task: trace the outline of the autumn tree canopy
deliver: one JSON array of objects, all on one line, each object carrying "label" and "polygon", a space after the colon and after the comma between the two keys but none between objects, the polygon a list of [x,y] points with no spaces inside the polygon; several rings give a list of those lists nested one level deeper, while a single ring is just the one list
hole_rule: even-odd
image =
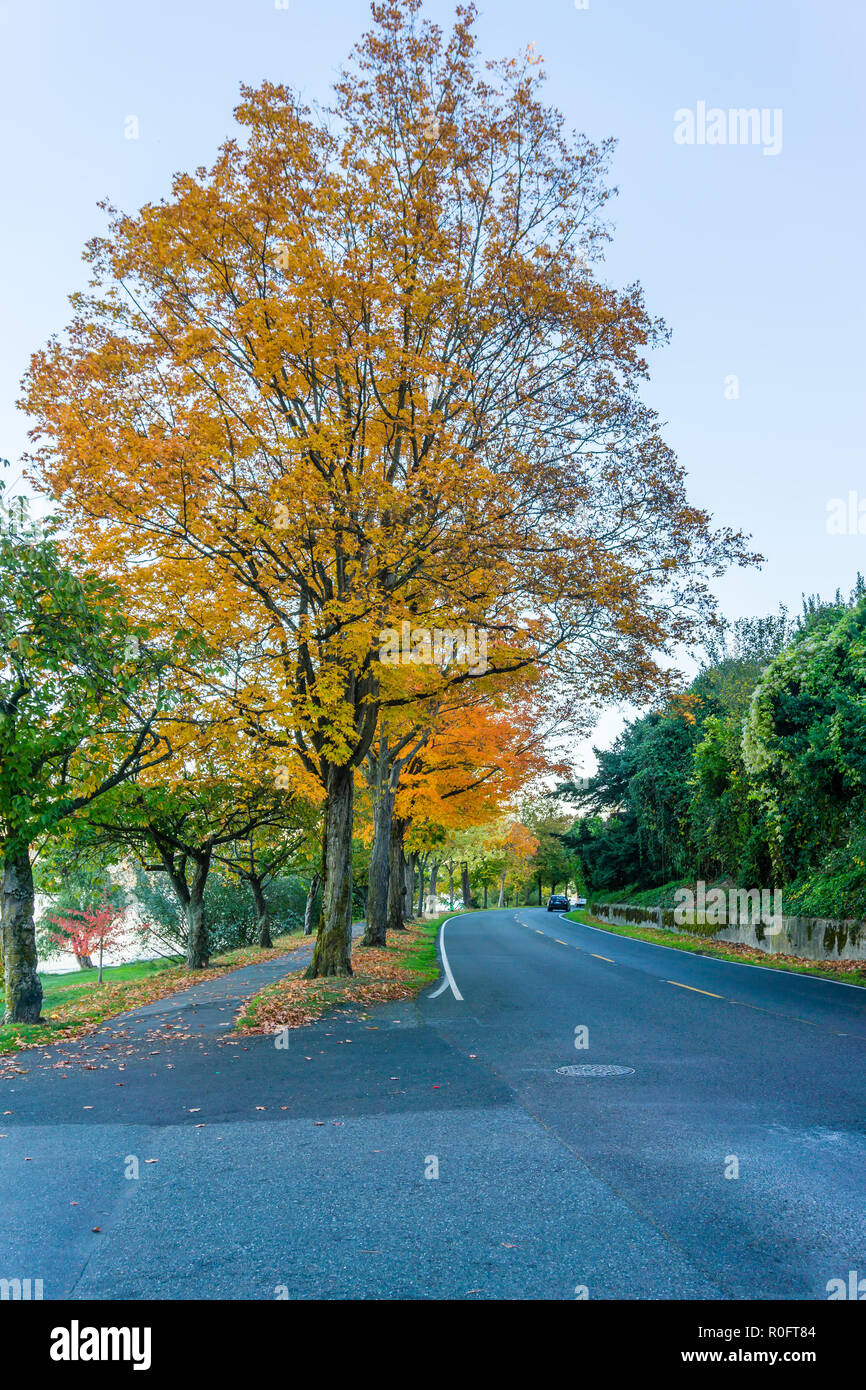
[{"label": "autumn tree canopy", "polygon": [[[290,747],[326,792],[323,906],[313,970],[324,974],[350,971],[347,937],[354,776],[375,738],[383,697],[380,633],[407,620],[421,628],[481,625],[489,632],[492,669],[506,673],[531,663],[579,695],[645,694],[665,679],[658,659],[709,618],[708,575],[746,557],[740,535],[711,532],[707,516],[686,500],[682,472],[639,395],[647,350],[665,336],[634,285],[620,292],[600,279],[608,147],[571,134],[541,96],[542,68],[534,54],[484,65],[475,47],[473,6],[461,7],[450,35],[420,17],[421,0],[383,0],[325,109],[313,110],[282,84],[242,88],[237,135],[225,142],[212,167],[176,176],[169,197],[130,216],[110,210],[110,229],[87,249],[93,276],[88,292],[76,295],[70,328],[33,359],[24,401],[36,418],[33,476],[63,506],[78,544],[152,616],[178,614],[218,649],[245,650],[242,685],[232,693],[238,720],[279,750]],[[468,669],[428,666],[426,690],[387,693],[392,703],[429,696],[476,678]]]}]

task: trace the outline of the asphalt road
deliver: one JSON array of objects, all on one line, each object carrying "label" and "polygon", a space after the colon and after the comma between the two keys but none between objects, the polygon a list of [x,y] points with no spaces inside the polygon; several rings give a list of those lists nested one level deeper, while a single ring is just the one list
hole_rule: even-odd
[{"label": "asphalt road", "polygon": [[[684,954],[575,924],[535,908],[455,917],[443,933],[448,972],[416,1002],[342,1014],[292,1034],[285,1050],[269,1038],[230,1040],[226,1028],[242,997],[303,960],[298,955],[236,973],[117,1021],[77,1046],[24,1053],[0,1087],[0,1225],[0,1278],[43,1278],[45,1298],[275,1298],[826,1299],[828,1281],[866,1272],[866,990]],[[557,1068],[585,1065],[631,1069],[618,1075],[567,1075]]]}]

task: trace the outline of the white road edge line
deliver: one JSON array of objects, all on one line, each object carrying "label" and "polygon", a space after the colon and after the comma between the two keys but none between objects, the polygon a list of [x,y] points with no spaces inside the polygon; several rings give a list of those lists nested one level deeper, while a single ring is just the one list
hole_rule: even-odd
[{"label": "white road edge line", "polygon": [[446,977],[437,990],[427,996],[432,999],[438,997],[446,988],[450,987],[455,999],[462,1002],[463,998],[455,982],[447,957],[444,940],[446,925],[457,918],[451,918],[442,924],[439,936],[439,946],[442,964]]}]

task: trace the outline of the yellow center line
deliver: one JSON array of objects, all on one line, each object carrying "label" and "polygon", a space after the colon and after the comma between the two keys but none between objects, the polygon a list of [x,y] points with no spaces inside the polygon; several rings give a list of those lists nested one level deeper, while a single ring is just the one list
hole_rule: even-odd
[{"label": "yellow center line", "polygon": [[677,986],[677,987],[684,988],[693,992],[697,992],[707,996],[723,1000],[724,996],[690,986],[676,981],[668,980],[667,982]]},{"label": "yellow center line", "polygon": [[592,958],[601,959],[610,963],[615,963],[615,961],[602,955],[599,955],[595,953],[589,953],[594,957]]},{"label": "yellow center line", "polygon": [[565,946],[569,944],[559,939],[553,939],[555,940],[557,944],[561,944]]}]

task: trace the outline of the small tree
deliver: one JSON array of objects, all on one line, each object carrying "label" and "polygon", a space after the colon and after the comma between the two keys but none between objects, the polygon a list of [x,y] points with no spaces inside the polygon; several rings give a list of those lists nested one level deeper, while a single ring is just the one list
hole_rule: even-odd
[{"label": "small tree", "polygon": [[[47,925],[59,918],[71,921],[83,911],[94,911],[111,905],[119,912],[126,904],[126,891],[101,856],[95,855],[76,843],[73,820],[66,823],[65,833],[54,837],[45,845],[41,845],[34,864],[34,883],[37,895],[44,894],[50,899],[49,908],[36,923],[37,945],[40,955],[48,955],[61,949],[68,949],[66,942],[59,942]],[[93,968],[87,951],[76,957],[81,968]]]},{"label": "small tree", "polygon": [[214,855],[234,875],[249,886],[255,904],[258,945],[264,948],[272,948],[270,909],[265,894],[266,887],[290,867],[295,867],[304,849],[311,847],[317,827],[318,813],[314,807],[298,798],[285,798],[285,820],[254,826],[246,838],[228,846],[227,851]]},{"label": "small tree", "polygon": [[[186,961],[188,969],[205,969],[211,956],[206,916],[205,888],[213,865],[218,861],[249,882],[251,837],[256,837],[264,867],[270,852],[264,847],[278,845],[280,835],[297,838],[300,847],[313,814],[307,802],[268,783],[250,748],[244,776],[232,766],[230,753],[219,738],[209,744],[204,719],[201,744],[187,746],[181,759],[161,770],[159,779],[125,786],[83,819],[79,832],[82,843],[132,853],[147,871],[165,873],[182,912],[186,929]],[[274,849],[275,868],[282,867],[282,850]],[[267,935],[267,922],[259,921],[259,930]],[[256,856],[254,852],[251,871],[256,877]],[[255,899],[259,916],[264,901]]]},{"label": "small tree", "polygon": [[91,957],[98,949],[98,983],[103,983],[103,966],[104,952],[127,942],[129,934],[125,911],[112,904],[105,904],[96,909],[71,910],[66,916],[48,915],[58,930],[49,934],[57,945],[72,952],[83,968],[91,964]]}]

